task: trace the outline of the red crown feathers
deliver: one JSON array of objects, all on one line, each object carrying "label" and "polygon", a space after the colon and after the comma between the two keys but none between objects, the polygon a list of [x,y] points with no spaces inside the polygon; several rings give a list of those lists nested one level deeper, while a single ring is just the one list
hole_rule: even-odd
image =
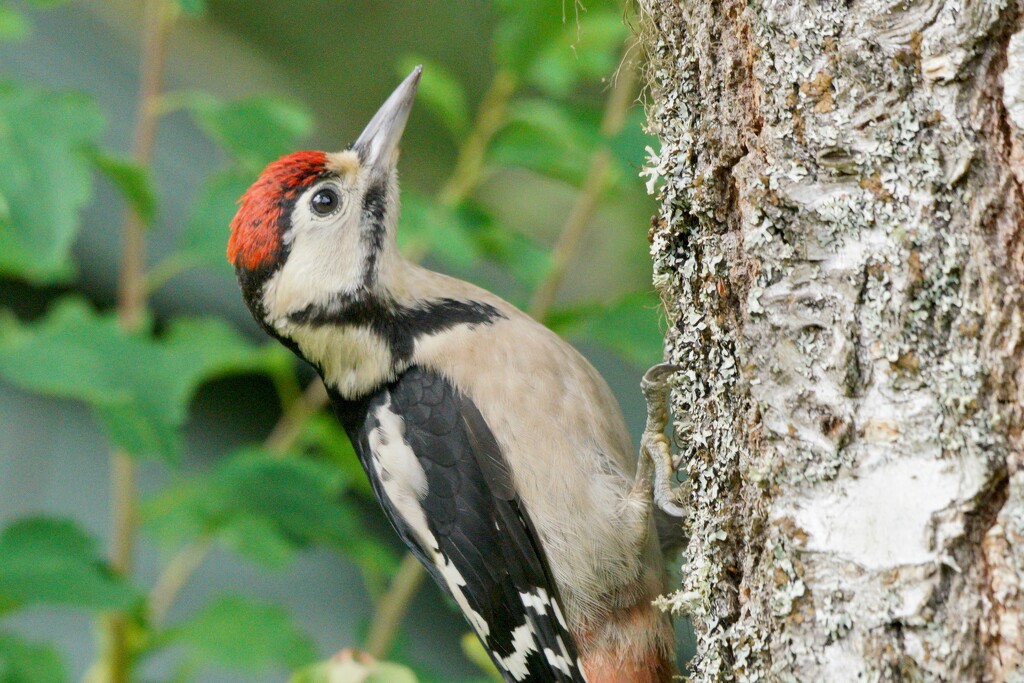
[{"label": "red crown feathers", "polygon": [[301,192],[315,182],[325,173],[327,158],[324,152],[316,151],[301,151],[280,158],[270,163],[252,185],[239,200],[239,208],[231,223],[231,231],[227,251],[228,260],[235,266],[251,270],[272,264],[280,254],[281,238],[279,223],[282,213]]}]

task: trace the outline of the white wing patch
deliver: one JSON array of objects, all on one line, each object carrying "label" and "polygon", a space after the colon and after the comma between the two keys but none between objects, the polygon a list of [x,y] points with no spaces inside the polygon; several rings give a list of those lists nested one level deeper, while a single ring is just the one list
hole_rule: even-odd
[{"label": "white wing patch", "polygon": [[547,614],[549,607],[563,629],[569,630],[567,624],[557,601],[552,598],[543,587],[537,587],[532,592],[520,593],[520,598],[526,608],[532,609],[539,615],[543,615]]},{"label": "white wing patch", "polygon": [[466,583],[464,578],[453,564],[440,554],[435,544],[433,551],[433,558],[435,563],[440,569],[446,583],[456,602],[469,621],[471,625],[481,638],[486,638],[490,633],[490,626],[479,613],[472,609],[464,595],[462,588]]},{"label": "white wing patch", "polygon": [[390,410],[390,400],[374,413],[379,426],[369,434],[369,444],[375,473],[391,503],[403,518],[422,539],[433,539],[423,510],[419,503],[427,494],[427,482],[426,475],[415,454],[404,438],[405,427],[403,419]]},{"label": "white wing patch", "polygon": [[390,398],[387,403],[379,407],[374,414],[379,426],[368,435],[371,455],[376,474],[391,504],[416,535],[421,547],[425,549],[432,562],[439,569],[449,591],[461,610],[480,637],[485,639],[490,633],[490,626],[482,616],[470,606],[462,590],[466,583],[465,579],[451,562],[440,553],[438,542],[430,530],[425,513],[419,502],[426,496],[428,489],[426,475],[414,452],[405,440],[405,427],[403,418],[392,411]]}]

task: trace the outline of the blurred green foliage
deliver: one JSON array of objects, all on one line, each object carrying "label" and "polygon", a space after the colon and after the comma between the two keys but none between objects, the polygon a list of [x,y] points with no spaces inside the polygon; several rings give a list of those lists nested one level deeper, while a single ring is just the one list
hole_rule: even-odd
[{"label": "blurred green foliage", "polygon": [[[101,311],[69,294],[38,320],[22,321],[0,310],[0,377],[26,391],[78,400],[90,406],[113,446],[133,458],[157,458],[174,473],[167,487],[139,503],[144,532],[153,535],[171,559],[156,587],[145,587],[114,571],[91,537],[71,520],[40,517],[17,520],[0,533],[0,617],[40,605],[70,606],[127,621],[129,636],[117,645],[129,663],[128,681],[148,659],[173,647],[180,654],[173,682],[185,683],[206,665],[225,667],[242,674],[275,666],[298,668],[324,656],[282,608],[244,596],[217,596],[201,611],[169,625],[163,622],[176,580],[188,580],[188,563],[214,544],[268,567],[281,567],[296,553],[312,547],[332,548],[360,566],[372,596],[382,593],[398,562],[386,544],[362,526],[353,507],[370,498],[367,483],[338,424],[324,412],[293,410],[303,402],[293,358],[276,343],[252,343],[220,319],[193,317],[147,322],[130,332],[113,311]],[[555,0],[496,0],[492,87],[481,103],[471,103],[460,81],[442,65],[412,54],[395,66],[399,75],[424,62],[420,102],[443,126],[460,152],[449,182],[433,193],[405,187],[400,240],[406,252],[460,274],[495,268],[530,293],[565,269],[551,247],[509,227],[507,218],[475,201],[474,192],[488,175],[509,169],[536,174],[597,194],[592,201],[643,193],[636,174],[645,145],[635,107],[619,130],[608,130],[609,80],[620,63],[628,36],[621,5],[611,0],[590,0],[585,8]],[[97,173],[111,182],[139,221],[148,226],[160,212],[159,185],[146,166],[101,148],[104,107],[86,94],[47,91],[31,84],[4,82],[0,94],[0,275],[35,285],[73,282],[76,271],[71,252]],[[145,273],[150,292],[187,269],[200,268],[231,276],[224,254],[227,227],[237,199],[268,161],[299,147],[314,125],[304,105],[271,95],[226,102],[206,93],[164,93],[158,104],[162,114],[184,110],[229,159],[206,179],[179,234],[178,250]],[[286,439],[243,447],[203,472],[181,467],[182,431],[191,398],[204,381],[242,373],[266,374],[278,389],[285,415],[300,415]],[[661,359],[657,303],[646,285],[621,298],[539,311],[558,332],[605,346],[641,366]],[[57,643],[33,643],[0,627],[0,683],[59,683],[69,680]],[[405,667],[349,657],[303,668],[293,682],[354,680],[408,682],[416,677]],[[0,41],[30,36],[32,20],[20,9],[0,3]],[[178,23],[203,16],[205,0],[177,0]],[[86,679],[96,683],[114,678],[103,658],[111,656],[109,642]],[[610,153],[611,167],[592,184],[595,154],[602,149]],[[486,657],[469,645],[469,654],[488,675]],[[60,3],[36,0],[39,9]]]}]

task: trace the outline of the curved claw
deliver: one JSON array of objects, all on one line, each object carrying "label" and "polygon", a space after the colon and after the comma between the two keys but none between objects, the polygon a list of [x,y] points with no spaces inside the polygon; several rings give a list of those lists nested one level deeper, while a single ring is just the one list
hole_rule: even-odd
[{"label": "curved claw", "polygon": [[681,367],[669,362],[663,362],[653,366],[646,371],[641,380],[641,389],[645,396],[652,390],[667,390],[667,381],[671,375],[681,370]]},{"label": "curved claw", "polygon": [[648,457],[653,468],[653,502],[666,513],[676,517],[684,517],[686,513],[685,509],[678,504],[676,495],[671,485],[672,476],[674,472],[672,455],[667,437],[661,433],[647,433],[643,436],[642,455]]}]

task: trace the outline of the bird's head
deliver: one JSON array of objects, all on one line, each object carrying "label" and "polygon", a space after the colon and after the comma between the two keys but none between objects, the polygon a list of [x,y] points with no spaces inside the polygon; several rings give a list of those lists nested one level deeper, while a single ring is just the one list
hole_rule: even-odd
[{"label": "bird's head", "polygon": [[336,299],[371,294],[397,254],[394,233],[399,211],[397,172],[398,147],[416,93],[421,71],[418,66],[394,91],[351,146],[340,152],[303,151],[287,155],[269,164],[240,200],[239,209],[231,224],[227,258],[234,265],[248,306],[258,321],[270,331],[279,333],[288,319],[314,307],[330,307]]}]

